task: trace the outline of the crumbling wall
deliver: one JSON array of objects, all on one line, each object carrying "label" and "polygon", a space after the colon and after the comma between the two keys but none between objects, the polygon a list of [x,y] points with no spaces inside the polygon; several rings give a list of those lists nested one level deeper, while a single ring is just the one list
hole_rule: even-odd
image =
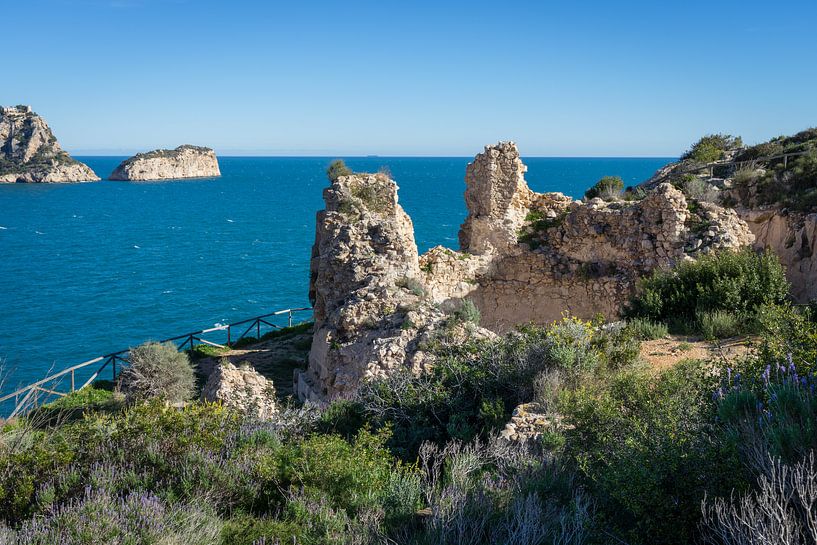
[{"label": "crumbling wall", "polygon": [[[467,167],[465,197],[469,213],[459,233],[460,251],[437,247],[418,257],[411,221],[397,202],[397,185],[385,175],[355,175],[338,177],[324,193],[327,208],[318,214],[311,266],[310,294],[315,308],[315,335],[307,370],[296,377],[296,390],[302,399],[324,399],[351,394],[366,377],[382,376],[400,367],[418,370],[434,361],[424,346],[442,329],[459,328],[460,338],[489,336],[524,323],[548,324],[566,311],[586,319],[600,313],[611,319],[617,315],[641,276],[658,267],[672,267],[678,262],[720,248],[734,248],[753,243],[754,235],[734,211],[702,203],[693,215],[683,193],[666,183],[655,186],[642,200],[607,202],[597,199],[582,203],[558,193],[535,194],[523,179],[526,170],[512,141],[486,147]],[[482,329],[457,323],[451,316],[467,297],[480,309]]]}]

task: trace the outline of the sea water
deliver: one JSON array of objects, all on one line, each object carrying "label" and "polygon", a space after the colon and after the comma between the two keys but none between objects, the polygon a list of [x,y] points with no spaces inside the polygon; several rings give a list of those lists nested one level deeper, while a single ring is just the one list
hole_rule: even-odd
[{"label": "sea water", "polygon": [[[262,157],[220,157],[221,178],[158,182],[103,182],[76,184],[0,184],[0,358],[6,375],[1,394],[43,377],[49,372],[152,339],[161,339],[286,308],[308,306],[309,259],[315,231],[315,213],[323,207],[322,191],[328,184],[324,171],[332,158]],[[400,187],[399,200],[412,219],[420,252],[439,244],[457,249],[457,231],[466,214],[463,196],[465,168],[470,158],[413,158],[369,157],[345,159],[349,168],[360,171],[376,171],[386,166]],[[528,184],[537,192],[560,191],[576,198],[603,175],[620,175],[628,186],[642,181],[672,158],[526,158]],[[77,157],[104,179],[124,157]]]}]

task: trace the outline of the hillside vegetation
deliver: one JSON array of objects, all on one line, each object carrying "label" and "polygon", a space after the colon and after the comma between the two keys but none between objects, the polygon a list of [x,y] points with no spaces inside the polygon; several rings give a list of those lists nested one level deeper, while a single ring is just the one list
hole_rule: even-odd
[{"label": "hillside vegetation", "polygon": [[[476,543],[543,544],[597,544],[774,543],[781,531],[792,537],[787,543],[812,543],[817,481],[813,450],[817,445],[817,401],[814,391],[817,326],[809,309],[788,304],[780,265],[769,255],[723,253],[647,279],[629,307],[628,323],[585,322],[568,316],[547,327],[524,327],[499,339],[456,344],[442,334],[432,342],[439,363],[426,374],[399,373],[365,383],[355,398],[336,401],[325,408],[288,406],[270,420],[261,420],[214,405],[192,401],[177,409],[164,401],[189,393],[190,374],[179,372],[179,358],[162,347],[150,347],[147,369],[172,376],[159,378],[127,398],[100,388],[85,390],[23,418],[5,423],[0,434],[0,544],[100,543],[295,544],[356,543],[445,544]],[[670,329],[718,310],[739,316],[739,326],[756,334],[752,355],[727,367],[722,361],[687,360],[665,370],[651,369],[638,359],[640,339],[664,337]],[[540,434],[524,443],[498,436],[516,406],[535,401],[543,412]],[[152,389],[156,385],[170,384],[168,392]]]}]

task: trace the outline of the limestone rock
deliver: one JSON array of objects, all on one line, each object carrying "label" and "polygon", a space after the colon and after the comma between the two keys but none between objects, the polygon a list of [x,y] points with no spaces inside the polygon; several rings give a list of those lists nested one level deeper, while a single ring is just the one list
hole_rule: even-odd
[{"label": "limestone rock", "polygon": [[817,213],[806,214],[784,211],[774,205],[756,208],[738,207],[735,211],[738,216],[747,223],[755,237],[754,246],[758,249],[768,249],[777,255],[786,271],[787,278],[792,285],[792,294],[798,302],[806,303],[817,298]]},{"label": "limestone rock", "polygon": [[210,177],[220,176],[219,165],[214,151],[209,148],[187,145],[182,145],[173,150],[156,150],[145,153],[141,153],[122,162],[109,177],[110,180],[145,181]]},{"label": "limestone rock", "polygon": [[411,220],[398,203],[396,183],[383,174],[356,174],[337,178],[324,192],[326,209],[318,213],[316,234],[311,263],[310,296],[314,306],[315,331],[307,370],[296,375],[296,391],[301,399],[320,401],[354,393],[363,379],[385,375],[400,367],[419,372],[434,359],[422,349],[447,319],[447,314],[430,300],[422,275]]},{"label": "limestone rock", "polygon": [[511,142],[501,142],[492,146],[486,146],[484,152],[476,156],[473,162],[467,166],[465,199],[469,214],[460,231],[459,238],[462,250],[474,254],[485,254],[505,251],[516,244],[518,231],[525,219],[533,194],[525,182],[524,175],[527,168],[522,162],[515,144]]},{"label": "limestone rock", "polygon": [[206,383],[201,395],[202,401],[215,402],[221,402],[227,407],[262,418],[269,418],[278,411],[275,399],[275,389],[273,383],[248,365],[236,366],[225,359],[215,366]]},{"label": "limestone rock", "polygon": [[510,442],[523,443],[530,441],[537,441],[541,438],[543,433],[564,428],[561,418],[557,415],[548,413],[543,406],[535,402],[518,405],[513,411],[511,419],[500,433],[500,438]]},{"label": "limestone rock", "polygon": [[35,113],[27,106],[0,107],[0,183],[44,183],[98,181],[99,177],[86,165],[70,157],[60,146],[45,120]]}]

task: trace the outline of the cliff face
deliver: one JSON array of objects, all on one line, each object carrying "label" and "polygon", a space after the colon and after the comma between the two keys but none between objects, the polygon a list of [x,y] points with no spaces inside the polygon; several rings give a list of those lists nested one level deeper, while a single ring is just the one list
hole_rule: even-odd
[{"label": "cliff face", "polygon": [[[402,367],[416,371],[433,362],[433,355],[426,350],[428,343],[444,332],[459,339],[490,336],[522,323],[545,323],[558,319],[565,310],[588,319],[600,312],[614,318],[643,274],[721,248],[735,248],[753,243],[754,236],[735,212],[710,203],[695,203],[694,214],[683,193],[669,184],[659,184],[641,200],[608,202],[597,199],[581,203],[559,193],[535,194],[524,180],[525,167],[513,142],[488,147],[467,167],[465,196],[469,214],[460,231],[461,251],[437,247],[418,257],[411,221],[397,202],[397,186],[384,175],[341,176],[323,193],[327,209],[319,213],[311,267],[310,293],[315,307],[316,330],[308,368],[296,378],[296,390],[302,399],[325,399],[353,393],[364,378],[381,375]],[[458,321],[457,316],[467,298],[480,310],[484,329]]]},{"label": "cliff face", "polygon": [[778,256],[786,271],[787,278],[792,285],[792,294],[798,302],[805,303],[817,299],[817,213],[805,214],[785,211],[777,207],[766,207],[755,209],[742,207],[737,209],[738,214],[748,225],[755,236],[755,247],[759,249],[769,249]]},{"label": "cliff face", "polygon": [[157,150],[145,153],[141,153],[122,162],[109,177],[109,180],[140,181],[212,177],[220,176],[219,166],[214,150],[207,148],[188,145],[182,145],[173,150]]},{"label": "cliff face", "polygon": [[70,157],[60,146],[44,119],[36,114],[28,107],[0,107],[0,183],[40,183],[94,181],[100,180],[90,168]]}]

